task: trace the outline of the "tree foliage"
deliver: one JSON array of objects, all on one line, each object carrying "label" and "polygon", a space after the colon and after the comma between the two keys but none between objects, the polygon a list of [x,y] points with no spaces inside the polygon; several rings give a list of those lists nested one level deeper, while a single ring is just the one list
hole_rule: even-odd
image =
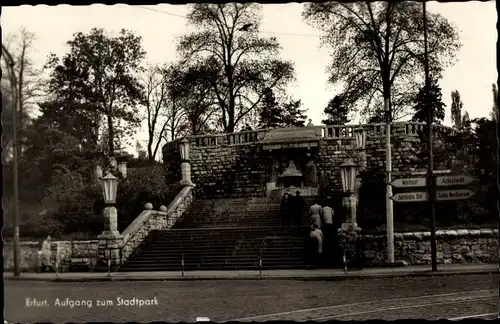
[{"label": "tree foliage", "polygon": [[445,105],[442,101],[442,96],[441,89],[438,84],[436,80],[432,80],[429,85],[429,90],[427,91],[426,87],[421,88],[415,98],[414,112],[413,120],[420,122],[427,122],[429,109],[431,110],[432,122],[433,124],[436,123],[440,124],[444,119],[445,115]]},{"label": "tree foliage", "polygon": [[207,69],[206,79],[210,85],[211,95],[218,105],[220,124],[225,132],[234,132],[243,119],[251,112],[256,110],[264,94],[264,89],[269,88],[275,91],[283,90],[285,85],[293,78],[294,72],[292,63],[278,59],[280,47],[275,37],[265,38],[259,37],[260,15],[261,5],[254,3],[240,3],[218,4],[199,3],[193,5],[191,11],[187,17],[190,25],[196,27],[198,31],[181,37],[178,49],[185,62],[194,61],[197,65],[200,60],[206,62],[202,65]]},{"label": "tree foliage", "polygon": [[345,105],[344,101],[344,97],[341,93],[341,95],[337,95],[333,98],[329,100],[327,106],[324,110],[324,114],[326,115],[326,119],[322,120],[322,123],[326,125],[344,125],[350,122],[348,115],[349,113],[349,108]]},{"label": "tree foliage", "polygon": [[461,101],[460,94],[457,90],[453,91],[452,90],[451,96],[452,100],[451,111],[451,118],[453,126],[457,129],[462,129],[462,114],[463,102]]},{"label": "tree foliage", "polygon": [[123,30],[115,37],[107,35],[103,29],[94,28],[86,34],[80,32],[75,34],[73,39],[67,42],[71,50],[59,60],[53,53],[46,67],[51,68],[51,78],[49,82],[49,89],[53,97],[53,101],[63,114],[75,115],[74,119],[84,118],[91,121],[85,126],[90,134],[88,140],[89,144],[96,146],[101,130],[105,129],[105,133],[102,137],[107,138],[107,143],[104,143],[105,150],[111,154],[115,153],[115,146],[119,144],[123,136],[130,135],[131,126],[137,126],[139,121],[137,117],[137,104],[142,100],[142,90],[136,74],[141,70],[140,64],[145,55],[141,42],[141,38],[129,31]]},{"label": "tree foliage", "polygon": [[300,100],[296,100],[288,99],[288,101],[279,102],[272,89],[265,89],[263,98],[260,109],[259,118],[259,128],[300,127],[305,126],[306,114],[306,110],[301,109],[302,104]]},{"label": "tree foliage", "polygon": [[[409,107],[409,101],[418,91],[423,79],[423,19],[422,4],[415,2],[358,2],[354,3],[336,2],[306,4],[303,16],[310,24],[322,30],[325,34],[322,40],[323,44],[332,49],[332,62],[328,69],[330,75],[329,82],[333,84],[342,84],[345,91],[345,102],[352,110],[359,110],[363,116],[371,116],[380,104],[380,97],[388,103],[393,121],[403,116]],[[446,19],[438,14],[428,12],[428,47],[430,72],[434,79],[439,79],[441,73],[460,47],[457,31]]]}]

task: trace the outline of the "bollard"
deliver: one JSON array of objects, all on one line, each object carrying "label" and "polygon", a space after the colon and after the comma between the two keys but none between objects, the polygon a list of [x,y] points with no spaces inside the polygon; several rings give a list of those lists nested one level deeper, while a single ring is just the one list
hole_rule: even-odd
[{"label": "bollard", "polygon": [[344,273],[348,274],[347,273],[347,268],[346,255],[344,250],[343,255],[344,271]]},{"label": "bollard", "polygon": [[184,277],[184,256],[182,253],[181,258],[182,273],[182,277]]},{"label": "bollard", "polygon": [[259,274],[261,278],[262,276],[262,257],[263,256],[259,255]]},{"label": "bollard", "polygon": [[109,248],[108,251],[108,256],[107,260],[108,268],[108,277],[112,276],[110,275],[111,273],[111,257],[110,259],[111,254]]}]

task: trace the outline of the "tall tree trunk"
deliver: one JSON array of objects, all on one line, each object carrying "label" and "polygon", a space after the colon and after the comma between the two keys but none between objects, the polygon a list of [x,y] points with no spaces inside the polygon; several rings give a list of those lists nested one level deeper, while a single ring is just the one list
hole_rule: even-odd
[{"label": "tall tree trunk", "polygon": [[114,128],[111,114],[108,113],[107,115],[108,131],[108,139],[109,155],[112,156],[114,155]]}]

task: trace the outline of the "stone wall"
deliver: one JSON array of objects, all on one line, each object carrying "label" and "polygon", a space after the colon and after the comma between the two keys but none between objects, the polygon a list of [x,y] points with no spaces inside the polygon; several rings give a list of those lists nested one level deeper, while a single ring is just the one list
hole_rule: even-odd
[{"label": "stone wall", "polygon": [[[498,229],[486,229],[474,230],[462,229],[460,230],[448,230],[436,232],[437,245],[437,262],[443,264],[456,263],[497,263],[499,258],[498,233]],[[412,233],[395,233],[394,237],[395,255],[395,260],[403,261],[408,264],[414,265],[427,264],[431,264],[431,249],[430,232],[416,232]],[[387,257],[386,242],[386,235],[365,235],[360,237],[357,245],[358,249],[358,256],[364,265],[378,265],[383,264]]]},{"label": "stone wall", "polygon": [[178,141],[174,141],[166,144],[162,149],[162,154],[166,179],[166,183],[169,184],[178,183],[181,179],[180,163],[181,161],[180,153],[178,145]]},{"label": "stone wall", "polygon": [[[93,240],[89,241],[56,241],[52,242],[52,260],[53,264],[58,264],[58,271],[63,272],[68,271],[70,266],[71,262],[87,265],[90,269],[93,269],[97,262],[97,240]],[[25,242],[21,242],[21,255],[20,262],[22,271],[36,271],[39,265],[39,260],[38,253],[41,249],[41,242],[27,241]],[[13,242],[4,242],[4,246],[3,250],[4,256],[4,271],[12,270],[14,266],[13,255]]]},{"label": "stone wall", "polygon": [[[206,135],[189,137],[190,145],[191,175],[192,181],[196,184],[195,195],[200,198],[215,198],[256,197],[265,195],[266,187],[266,162],[265,153],[262,149],[261,137],[269,130],[260,130],[228,134]],[[361,162],[361,152],[355,148],[355,139],[352,131],[359,126],[325,126],[317,137],[318,147],[316,158],[316,172],[322,188],[332,189],[337,192],[341,189],[339,167],[347,158],[351,158],[357,163]],[[423,129],[423,124],[408,122],[395,123],[391,129],[391,139],[393,171],[425,171],[425,167],[421,170],[415,168],[416,153],[423,149],[418,133]],[[364,153],[367,169],[379,171],[385,169],[385,126],[381,124],[363,125],[367,134]],[[177,146],[178,140],[166,144],[163,148],[163,157],[167,174],[167,182],[172,183],[180,180],[180,156]],[[442,126],[436,126],[434,134],[442,134],[453,133],[452,129]],[[435,164],[435,169],[444,169],[446,165],[440,165],[436,159]]]},{"label": "stone wall", "polygon": [[229,145],[210,147],[196,146],[194,142],[191,145],[191,161],[192,181],[196,184],[195,191],[196,198],[241,197],[258,197],[265,196],[266,179],[264,159],[261,145],[254,143]]}]

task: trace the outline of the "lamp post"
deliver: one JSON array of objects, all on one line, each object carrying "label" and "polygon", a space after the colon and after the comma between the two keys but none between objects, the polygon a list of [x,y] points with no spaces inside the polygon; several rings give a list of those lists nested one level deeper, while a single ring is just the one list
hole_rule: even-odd
[{"label": "lamp post", "polygon": [[118,213],[115,206],[119,181],[127,177],[126,162],[117,163],[116,157],[109,157],[104,171],[106,174],[103,178],[103,168],[97,164],[95,170],[96,176],[101,185],[103,194],[104,202],[106,206],[103,211],[104,224],[102,233],[98,237],[98,250],[99,258],[102,262],[107,263],[109,272],[112,266],[116,266],[120,261],[120,250],[123,244],[123,237],[118,230]]},{"label": "lamp post", "polygon": [[343,205],[346,206],[348,218],[346,222],[342,224],[342,229],[346,230],[349,229],[357,229],[356,217],[356,213],[357,199],[354,194],[355,188],[356,179],[357,171],[357,165],[353,163],[351,159],[347,159],[340,167],[342,186],[343,191],[349,195],[343,198]]},{"label": "lamp post", "polygon": [[179,145],[180,149],[181,163],[180,167],[181,169],[181,177],[180,184],[183,185],[187,185],[192,186],[194,185],[191,180],[191,176],[190,155],[190,145],[189,141],[185,138],[184,139],[180,141]]},{"label": "lamp post", "polygon": [[361,180],[359,172],[363,172],[366,168],[366,154],[365,150],[366,140],[366,131],[361,127],[353,130],[355,140],[359,165],[359,171],[356,178],[355,191],[355,196],[359,199],[359,192],[361,185]]},{"label": "lamp post", "polygon": [[386,220],[387,242],[387,264],[394,264],[394,232],[393,209],[393,201],[389,198],[393,195],[391,183],[392,179],[392,162],[391,139],[391,122],[392,118],[390,109],[389,98],[384,98],[384,105],[386,128],[385,126],[386,136],[386,164],[385,162],[386,170]]}]

